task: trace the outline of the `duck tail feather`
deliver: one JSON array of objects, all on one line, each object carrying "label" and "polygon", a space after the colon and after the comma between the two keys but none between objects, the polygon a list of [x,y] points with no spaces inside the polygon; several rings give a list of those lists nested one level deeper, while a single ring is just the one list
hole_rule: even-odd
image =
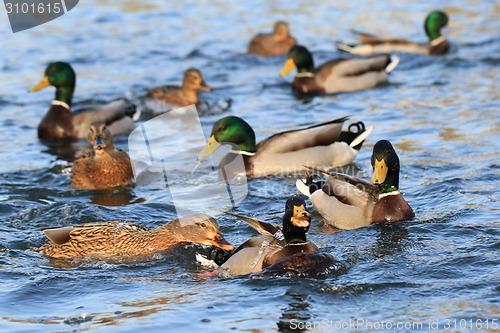
[{"label": "duck tail feather", "polygon": [[400,61],[400,59],[398,56],[394,55],[390,55],[389,58],[389,62],[385,68],[385,72],[388,74],[392,72],[398,65]]}]

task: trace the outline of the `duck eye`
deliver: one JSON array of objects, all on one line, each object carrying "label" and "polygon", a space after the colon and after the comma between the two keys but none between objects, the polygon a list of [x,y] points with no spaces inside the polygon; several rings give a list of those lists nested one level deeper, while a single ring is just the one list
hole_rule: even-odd
[{"label": "duck eye", "polygon": [[198,225],[202,228],[206,228],[206,224],[202,222],[203,223],[198,223]]}]

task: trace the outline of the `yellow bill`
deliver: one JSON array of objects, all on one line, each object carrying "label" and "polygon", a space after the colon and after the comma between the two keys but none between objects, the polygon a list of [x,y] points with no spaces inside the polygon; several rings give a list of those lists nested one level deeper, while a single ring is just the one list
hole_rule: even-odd
[{"label": "yellow bill", "polygon": [[217,141],[213,135],[209,138],[209,139],[206,146],[203,149],[199,154],[197,160],[200,161],[205,159],[221,146],[221,144]]},{"label": "yellow bill", "polygon": [[288,58],[285,63],[285,64],[280,73],[280,76],[285,76],[287,75],[296,67],[294,62],[292,58]]},{"label": "yellow bill", "polygon": [[40,82],[36,85],[29,89],[29,92],[35,92],[43,89],[51,85],[50,84],[50,83],[47,76],[44,76]]},{"label": "yellow bill", "polygon": [[379,161],[375,159],[374,172],[374,174],[372,180],[372,184],[379,185],[385,182],[385,181],[387,174],[388,169],[385,160],[383,159]]}]

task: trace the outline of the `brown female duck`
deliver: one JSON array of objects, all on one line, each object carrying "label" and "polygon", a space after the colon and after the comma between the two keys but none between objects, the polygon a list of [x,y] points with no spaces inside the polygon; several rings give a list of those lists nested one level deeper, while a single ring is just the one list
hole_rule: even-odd
[{"label": "brown female duck", "polygon": [[310,213],[307,211],[305,201],[297,195],[287,200],[285,207],[285,213],[283,217],[283,227],[281,232],[276,232],[273,236],[269,230],[280,229],[274,226],[269,227],[269,223],[264,222],[265,226],[253,228],[266,235],[253,238],[240,245],[229,258],[220,266],[219,274],[226,276],[231,276],[259,272],[265,270],[271,272],[292,272],[303,273],[324,267],[330,263],[333,259],[330,255],[322,254],[317,247],[305,238],[310,225]]},{"label": "brown female duck", "polygon": [[278,21],[274,24],[274,28],[272,33],[268,34],[261,33],[253,37],[249,44],[248,49],[248,54],[254,54],[264,56],[268,56],[285,54],[289,51],[292,46],[296,44],[296,40],[290,35],[289,28],[287,23],[282,21]]},{"label": "brown female duck", "polygon": [[198,97],[198,90],[206,91],[208,92],[212,90],[209,86],[207,86],[200,71],[194,68],[191,68],[185,71],[183,81],[181,87],[169,85],[159,87],[149,90],[146,97],[154,99],[166,104],[172,104],[179,107],[182,107],[194,104],[198,105],[200,101]]},{"label": "brown female duck", "polygon": [[48,64],[43,79],[36,85],[29,90],[29,92],[35,92],[51,85],[56,88],[55,97],[51,104],[50,108],[38,126],[38,138],[46,140],[71,140],[82,139],[86,137],[88,133],[90,124],[96,121],[104,121],[108,127],[111,134],[115,135],[128,132],[133,128],[133,121],[139,117],[140,113],[136,109],[135,105],[129,103],[123,100],[119,100],[97,108],[85,109],[71,112],[72,101],[76,80],[76,75],[70,64],[63,62],[56,62]]},{"label": "brown female duck", "polygon": [[399,158],[390,142],[386,140],[380,140],[374,145],[371,162],[374,173],[371,183],[354,177],[316,170],[329,175],[328,179],[324,182],[319,184],[309,181],[305,183],[300,180],[297,181],[297,187],[304,194],[310,197],[311,202],[316,209],[330,224],[339,229],[354,229],[382,222],[395,222],[413,219],[414,213],[399,191]]},{"label": "brown female duck", "polygon": [[151,255],[165,250],[179,243],[193,243],[216,246],[226,250],[231,250],[235,248],[227,242],[220,234],[217,222],[207,215],[199,214],[188,217],[173,220],[166,224],[151,230],[133,223],[115,221],[96,223],[42,230],[50,241],[39,248],[39,252],[50,257],[68,259],[88,256],[97,259],[122,258]]},{"label": "brown female duck", "polygon": [[104,122],[94,122],[90,127],[88,137],[92,150],[84,153],[75,159],[71,174],[71,180],[73,188],[80,189],[99,190],[128,185],[133,183],[133,173],[130,158],[124,150],[115,147],[111,135]]}]

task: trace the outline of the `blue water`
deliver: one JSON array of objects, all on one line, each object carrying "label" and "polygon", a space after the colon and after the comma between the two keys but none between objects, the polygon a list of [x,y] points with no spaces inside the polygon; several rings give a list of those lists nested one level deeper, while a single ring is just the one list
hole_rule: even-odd
[{"label": "blue water", "polygon": [[[293,98],[288,85],[292,77],[278,78],[285,57],[261,58],[245,55],[247,41],[257,32],[270,30],[273,21],[286,18],[295,37],[314,52],[316,64],[342,55],[333,46],[336,40],[352,41],[351,28],[424,41],[422,22],[426,12],[442,6],[442,2],[402,1],[398,2],[264,1],[245,3],[184,1],[180,2],[86,0],[58,20],[13,35],[2,9],[0,24],[1,45],[0,64],[0,204],[0,331],[5,332],[163,332],[168,331],[197,332],[245,331],[265,332],[315,329],[319,331],[423,331],[475,332],[499,327],[500,274],[499,149],[500,6],[494,1],[451,1],[441,8],[462,25],[444,30],[452,43],[451,53],[443,57],[400,55],[401,62],[386,84],[373,90],[322,97],[305,104]],[[57,60],[70,61],[79,76],[74,101],[75,108],[110,101],[124,96],[134,99],[153,86],[180,83],[184,69],[198,67],[215,92],[202,94],[202,99],[210,103],[233,99],[230,110],[201,117],[205,130],[226,113],[242,116],[255,128],[259,141],[275,132],[348,115],[375,127],[354,164],[343,170],[369,179],[371,147],[381,138],[393,142],[401,160],[400,188],[417,215],[413,221],[331,233],[320,224],[317,213],[308,238],[339,261],[328,274],[308,278],[260,276],[203,279],[194,275],[208,271],[194,262],[194,255],[201,247],[184,247],[150,262],[119,265],[92,261],[61,267],[35,251],[45,241],[41,228],[119,219],[155,227],[175,217],[174,209],[161,194],[144,187],[114,194],[72,190],[68,183],[71,152],[44,145],[36,137],[36,128],[54,94],[52,89],[29,95],[26,90],[39,81],[47,63]],[[248,196],[235,212],[279,223],[286,199],[296,192],[293,178],[250,179]],[[217,217],[226,239],[237,245],[256,234],[247,225],[227,215]],[[127,149],[127,137],[118,137],[115,144]]]}]

